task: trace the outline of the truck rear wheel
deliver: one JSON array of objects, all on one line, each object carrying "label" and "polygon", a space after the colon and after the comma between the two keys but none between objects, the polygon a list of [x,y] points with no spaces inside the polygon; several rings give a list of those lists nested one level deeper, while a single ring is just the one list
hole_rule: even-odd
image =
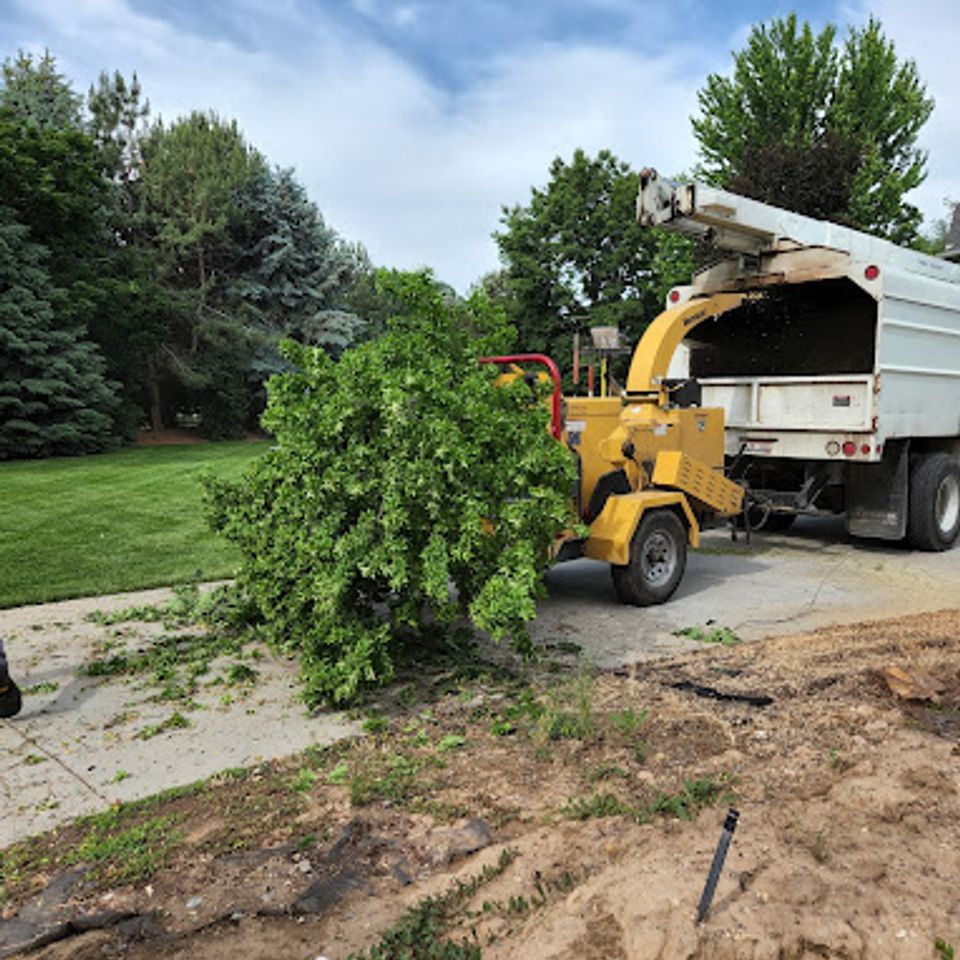
[{"label": "truck rear wheel", "polygon": [[663,603],[671,597],[683,576],[686,560],[687,532],[682,522],[672,510],[658,509],[646,513],[642,518],[631,542],[630,561],[627,566],[611,565],[614,586],[620,602],[637,606],[645,606]]},{"label": "truck rear wheel", "polygon": [[932,453],[921,456],[912,466],[909,481],[909,505],[907,529],[907,541],[915,548],[928,551],[943,551],[953,546],[960,532],[960,464],[952,457],[944,453]]}]

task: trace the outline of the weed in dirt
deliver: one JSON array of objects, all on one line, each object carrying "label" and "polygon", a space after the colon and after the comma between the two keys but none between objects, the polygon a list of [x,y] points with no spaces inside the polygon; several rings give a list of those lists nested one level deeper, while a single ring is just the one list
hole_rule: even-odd
[{"label": "weed in dirt", "polygon": [[155,817],[124,827],[125,811],[117,808],[79,821],[89,828],[84,840],[67,855],[64,862],[92,865],[91,879],[115,883],[136,882],[154,873],[181,839],[183,834],[173,828],[174,818],[166,816]]},{"label": "weed in dirt", "polygon": [[840,773],[844,773],[853,766],[853,762],[846,757],[836,748],[832,748],[829,752],[828,757],[830,767]]},{"label": "weed in dirt", "polygon": [[937,937],[934,942],[934,948],[937,952],[937,956],[936,960],[954,960],[955,956],[955,951],[954,947],[942,939]]},{"label": "weed in dirt", "polygon": [[625,778],[629,775],[625,769],[617,765],[609,763],[602,763],[587,773],[587,782],[594,783],[613,778]]},{"label": "weed in dirt", "polygon": [[312,769],[306,766],[299,769],[291,781],[291,788],[295,791],[303,793],[311,790],[318,780],[320,776]]},{"label": "weed in dirt", "polygon": [[629,737],[634,735],[645,723],[648,715],[646,710],[635,710],[631,708],[626,708],[621,710],[613,712],[608,715],[608,721],[613,728],[622,735]]},{"label": "weed in dirt", "polygon": [[45,756],[37,754],[29,754],[24,757],[23,763],[27,765],[38,765],[46,762],[48,758]]},{"label": "weed in dirt", "polygon": [[825,834],[820,830],[813,839],[810,846],[810,852],[816,862],[823,864],[829,859],[829,845]]},{"label": "weed in dirt", "polygon": [[24,695],[36,695],[52,693],[59,689],[59,683],[52,681],[44,681],[25,688],[22,691]]},{"label": "weed in dirt", "polygon": [[149,725],[141,729],[136,735],[137,739],[147,740],[169,731],[179,729],[185,729],[191,727],[191,722],[179,712],[175,712],[161,723]]},{"label": "weed in dirt", "polygon": [[561,740],[566,739],[589,740],[596,731],[593,706],[594,692],[594,679],[587,671],[581,671],[572,682],[558,685],[548,690],[544,708],[537,721],[537,735],[539,740]]},{"label": "weed in dirt", "polygon": [[132,775],[127,771],[119,768],[110,779],[108,782],[111,784],[117,784],[121,783],[130,777]]},{"label": "weed in dirt", "polygon": [[725,646],[736,646],[742,641],[730,628],[723,626],[712,626],[708,623],[705,627],[694,626],[685,628],[675,631],[674,635],[691,639],[695,641],[707,644],[715,644]]},{"label": "weed in dirt", "polygon": [[589,819],[619,816],[624,816],[634,820],[639,823],[647,823],[650,819],[648,811],[642,806],[629,804],[614,794],[608,793],[594,793],[585,798],[574,798],[568,801],[561,809],[561,813],[569,819],[581,821]]},{"label": "weed in dirt", "polygon": [[395,804],[403,804],[412,797],[417,786],[416,776],[423,763],[400,753],[395,753],[386,757],[380,756],[372,758],[353,773],[348,782],[350,801],[353,806],[363,806],[378,800],[387,800]]},{"label": "weed in dirt", "polygon": [[327,774],[327,783],[334,785],[339,785],[346,782],[349,772],[349,764],[345,761],[341,761]]},{"label": "weed in dirt", "polygon": [[437,744],[437,750],[440,752],[448,752],[460,749],[466,745],[466,737],[456,734],[449,734],[442,737]]},{"label": "weed in dirt", "polygon": [[561,814],[569,819],[578,820],[616,816],[625,816],[639,823],[647,823],[656,815],[689,821],[704,807],[732,799],[725,788],[727,784],[723,778],[719,781],[708,777],[694,780],[684,780],[680,790],[674,793],[657,792],[649,802],[638,804],[628,803],[615,794],[608,792],[570,799],[560,809]]},{"label": "weed in dirt", "polygon": [[684,820],[691,820],[701,808],[712,805],[720,800],[724,792],[724,785],[709,777],[693,780],[684,780],[680,790],[672,794],[658,793],[650,805],[650,812]]},{"label": "weed in dirt", "polygon": [[482,872],[466,882],[459,881],[445,893],[437,897],[427,897],[410,910],[384,934],[376,945],[358,954],[351,954],[346,960],[481,960],[481,950],[479,944],[466,939],[456,942],[446,940],[445,936],[472,897],[485,885],[504,873],[517,857],[517,851],[504,850],[496,864],[484,867]]},{"label": "weed in dirt", "polygon": [[365,732],[376,735],[387,731],[389,727],[389,722],[387,718],[380,714],[373,712],[369,712],[363,722],[362,727]]}]

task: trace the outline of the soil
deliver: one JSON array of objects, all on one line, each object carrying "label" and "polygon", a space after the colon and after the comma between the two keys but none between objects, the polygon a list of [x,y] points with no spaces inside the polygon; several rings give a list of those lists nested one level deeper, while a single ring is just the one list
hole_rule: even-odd
[{"label": "soil", "polygon": [[[90,829],[76,824],[5,853],[7,894],[0,939],[19,925],[48,925],[56,942],[24,955],[48,960],[321,957],[337,960],[370,947],[410,909],[489,872],[483,882],[464,888],[442,925],[444,939],[477,943],[485,960],[811,960],[819,958],[918,960],[952,956],[945,944],[960,942],[960,610],[943,612],[699,651],[586,679],[570,654],[553,687],[454,671],[421,679],[433,692],[425,701],[405,687],[382,703],[388,717],[370,722],[371,734],[323,751],[229,775],[130,811],[130,824],[164,816],[178,831],[159,867],[120,883],[122,861],[85,865],[75,851]],[[695,912],[729,802],[735,802],[741,816],[707,921],[697,924]]]}]

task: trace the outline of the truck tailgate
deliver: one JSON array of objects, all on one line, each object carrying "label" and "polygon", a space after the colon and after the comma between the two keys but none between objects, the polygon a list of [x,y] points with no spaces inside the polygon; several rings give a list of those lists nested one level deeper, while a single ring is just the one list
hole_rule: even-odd
[{"label": "truck tailgate", "polygon": [[872,430],[874,413],[874,379],[872,375],[835,375],[820,377],[734,377],[701,379],[703,405],[707,407],[722,407],[726,414],[726,426],[740,429],[773,431],[860,432]]}]

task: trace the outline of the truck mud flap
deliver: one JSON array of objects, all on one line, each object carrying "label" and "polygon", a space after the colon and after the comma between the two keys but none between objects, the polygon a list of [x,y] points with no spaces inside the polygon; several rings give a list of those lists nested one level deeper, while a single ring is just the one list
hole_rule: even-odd
[{"label": "truck mud flap", "polygon": [[845,482],[846,512],[846,529],[852,536],[900,541],[906,534],[908,499],[908,441],[887,441],[882,459],[880,463],[847,464]]}]

